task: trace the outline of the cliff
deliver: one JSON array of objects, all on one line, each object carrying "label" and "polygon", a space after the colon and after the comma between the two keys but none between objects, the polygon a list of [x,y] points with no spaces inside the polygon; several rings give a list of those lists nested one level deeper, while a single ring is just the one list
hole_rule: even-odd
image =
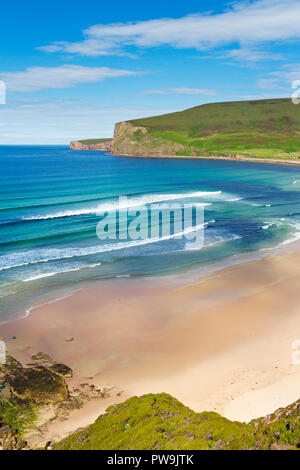
[{"label": "cliff", "polygon": [[112,152],[118,155],[155,156],[218,156],[231,157],[235,156],[263,158],[300,159],[300,107],[292,103],[290,99],[270,99],[262,100],[235,102],[212,103],[199,106],[179,112],[124,122],[115,125]]},{"label": "cliff", "polygon": [[71,150],[84,151],[90,150],[97,151],[111,151],[112,147],[112,139],[89,139],[85,140],[77,141],[72,141],[70,144],[70,148]]},{"label": "cliff", "polygon": [[[115,125],[113,143],[112,148],[112,152],[117,155],[150,156],[177,155],[185,155],[185,146],[177,142],[175,142],[164,140],[152,134],[148,128],[134,125],[130,122],[122,122]],[[188,155],[196,155],[193,151],[189,150]]]}]

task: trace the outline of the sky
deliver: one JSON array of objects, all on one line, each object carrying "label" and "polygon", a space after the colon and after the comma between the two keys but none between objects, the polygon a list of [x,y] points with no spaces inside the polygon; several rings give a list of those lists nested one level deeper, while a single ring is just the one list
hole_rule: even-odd
[{"label": "sky", "polygon": [[104,2],[97,0],[53,0],[46,2],[31,0],[19,0],[12,2],[2,2],[0,9],[1,20],[0,37],[0,145],[46,144],[65,145],[71,140],[112,136],[115,122],[172,112],[210,102],[286,97],[290,97],[300,77],[300,0],[263,0],[230,2],[213,0],[209,1],[122,1]]}]

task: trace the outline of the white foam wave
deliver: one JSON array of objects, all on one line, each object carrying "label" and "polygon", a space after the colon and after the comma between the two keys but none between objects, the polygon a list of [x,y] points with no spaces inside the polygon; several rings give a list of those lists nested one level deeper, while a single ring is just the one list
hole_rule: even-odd
[{"label": "white foam wave", "polygon": [[65,259],[102,253],[125,249],[133,248],[139,246],[155,243],[181,237],[201,229],[206,226],[215,222],[214,220],[201,224],[195,226],[189,227],[182,231],[160,237],[155,237],[131,241],[125,242],[113,243],[82,248],[76,248],[72,247],[63,249],[33,250],[16,254],[7,255],[0,257],[0,271],[29,265],[32,264],[43,263],[60,259]]},{"label": "white foam wave", "polygon": [[300,240],[300,223],[295,222],[293,225],[295,230],[292,236],[289,238],[280,243],[279,246],[283,246],[297,241]]},{"label": "white foam wave", "polygon": [[274,223],[267,223],[261,227],[263,230],[267,230],[268,229],[274,225],[277,225]]},{"label": "white foam wave", "polygon": [[67,294],[63,296],[55,299],[51,301],[43,303],[44,304],[38,304],[40,305],[33,306],[29,308],[25,311],[25,315],[21,318],[27,318],[30,314],[32,310],[42,307],[46,305],[50,305],[55,303],[66,299],[72,296],[72,294]]},{"label": "white foam wave", "polygon": [[[195,192],[170,194],[156,194],[139,196],[139,197],[126,198],[120,200],[103,203],[97,206],[57,212],[53,213],[22,217],[22,220],[44,220],[67,217],[101,213],[116,210],[123,210],[136,207],[143,205],[156,203],[164,201],[193,198],[206,197],[214,197],[222,194],[222,191],[199,191]],[[207,203],[203,203],[205,206]]]},{"label": "white foam wave", "polygon": [[22,279],[22,282],[29,282],[37,280],[44,278],[51,277],[57,275],[71,272],[78,271],[89,268],[93,268],[101,265],[101,263],[95,263],[97,264],[88,265],[75,268],[73,268],[57,271],[45,273],[39,273],[35,275],[25,279]]},{"label": "white foam wave", "polygon": [[241,197],[236,197],[238,198],[226,199],[225,202],[236,202],[244,199]]}]

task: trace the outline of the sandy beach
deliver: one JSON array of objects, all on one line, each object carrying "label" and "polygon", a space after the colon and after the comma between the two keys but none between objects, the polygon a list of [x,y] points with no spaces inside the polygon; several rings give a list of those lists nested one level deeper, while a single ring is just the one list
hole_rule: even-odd
[{"label": "sandy beach", "polygon": [[90,423],[111,404],[122,401],[128,397],[153,392],[168,392],[196,411],[214,410],[233,420],[247,421],[267,414],[298,399],[300,395],[300,365],[292,364],[292,343],[300,337],[300,309],[299,272],[300,254],[298,250],[290,248],[279,254],[273,254],[259,261],[253,261],[230,267],[192,283],[177,282],[166,279],[123,279],[103,282],[96,287],[85,289],[63,300],[34,309],[28,317],[1,326],[1,335],[7,342],[9,352],[24,363],[30,362],[33,354],[42,351],[47,353],[57,361],[68,364],[74,371],[74,377],[68,383],[73,388],[83,381],[110,390],[109,398],[88,402],[82,409],[73,411],[68,421],[50,426],[47,437],[54,440]]}]

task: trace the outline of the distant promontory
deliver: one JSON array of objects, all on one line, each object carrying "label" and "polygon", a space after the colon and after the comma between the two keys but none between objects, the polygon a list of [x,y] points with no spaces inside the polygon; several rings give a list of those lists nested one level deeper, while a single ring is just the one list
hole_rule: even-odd
[{"label": "distant promontory", "polygon": [[103,138],[101,139],[88,139],[84,140],[72,141],[70,144],[70,149],[73,150],[86,151],[84,150],[105,151],[111,151],[112,147],[112,141],[114,141],[110,138]]},{"label": "distant promontory", "polygon": [[182,111],[168,114],[116,123],[113,139],[84,140],[71,143],[71,150],[104,150],[111,151],[114,155],[158,157],[215,157],[241,159],[257,159],[271,161],[282,161],[299,163],[300,155],[300,106],[293,104],[290,98],[231,102],[211,103],[202,105]]}]

